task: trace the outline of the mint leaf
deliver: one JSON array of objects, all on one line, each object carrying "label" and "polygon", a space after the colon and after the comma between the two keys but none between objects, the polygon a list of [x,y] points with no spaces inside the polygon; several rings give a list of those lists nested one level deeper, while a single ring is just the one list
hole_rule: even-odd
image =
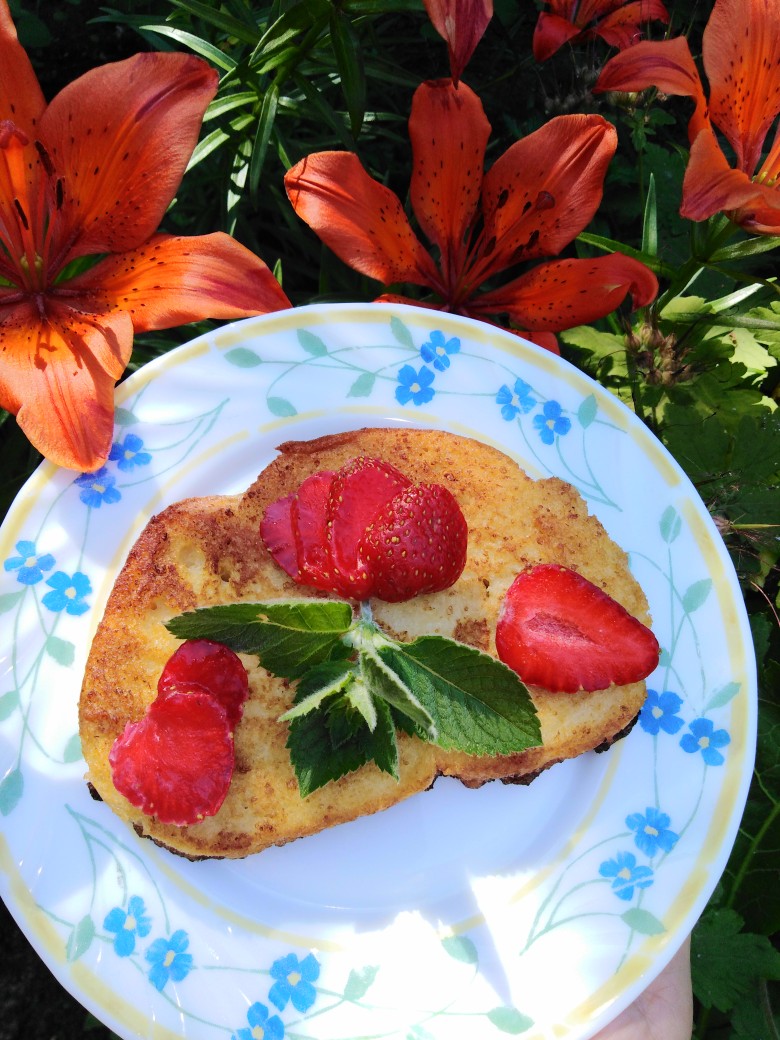
[{"label": "mint leaf", "polygon": [[398,753],[394,726],[388,706],[381,701],[376,701],[377,723],[372,732],[362,720],[356,726],[355,711],[343,695],[334,700],[326,711],[315,711],[291,721],[287,743],[292,765],[297,777],[301,796],[305,798],[314,791],[374,760],[379,768],[398,779]]},{"label": "mint leaf", "polygon": [[541,731],[535,708],[526,688],[516,673],[489,655],[473,648],[438,636],[423,636],[409,644],[392,644],[380,647],[378,651],[382,659],[414,694],[433,720],[438,732],[436,743],[440,746],[476,755],[512,754],[541,744]]},{"label": "mint leaf", "polygon": [[329,697],[344,691],[345,687],[355,679],[355,670],[353,664],[347,661],[326,661],[310,669],[301,679],[296,690],[295,705],[279,717],[279,721],[289,721],[322,707],[325,700]]},{"label": "mint leaf", "polygon": [[343,657],[347,651],[341,639],[352,625],[352,610],[350,604],[343,601],[303,599],[263,603],[240,603],[201,608],[172,618],[166,626],[173,635],[183,639],[207,638],[225,644],[234,651],[258,655],[262,666],[279,676],[293,679],[302,677],[312,667],[334,657]]},{"label": "mint leaf", "polygon": [[377,652],[364,650],[360,656],[360,664],[364,678],[371,692],[393,707],[396,711],[410,720],[414,727],[414,731],[434,742],[437,736],[437,730],[431,715],[420,703],[412,691],[403,681],[400,676],[389,667]]}]

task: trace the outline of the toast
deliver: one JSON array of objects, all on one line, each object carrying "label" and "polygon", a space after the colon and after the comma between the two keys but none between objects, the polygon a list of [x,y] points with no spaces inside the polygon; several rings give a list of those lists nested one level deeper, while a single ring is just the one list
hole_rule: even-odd
[{"label": "toast", "polygon": [[415,482],[443,483],[457,498],[469,526],[468,554],[462,575],[450,588],[398,603],[371,601],[375,620],[390,636],[405,641],[426,633],[449,637],[495,655],[494,629],[504,594],[521,568],[538,563],[556,563],[578,572],[605,591],[645,625],[650,623],[646,597],[629,570],[626,553],[612,541],[575,489],[557,478],[532,480],[505,454],[480,442],[439,431],[380,427],[280,445],[277,456],[243,495],[194,498],[175,503],[151,519],[133,547],[111,593],[88,657],[79,708],[80,734],[91,787],[124,820],[161,845],[189,857],[242,857],[381,810],[430,787],[439,775],[453,776],[471,788],[493,779],[526,784],[554,763],[608,746],[632,726],[647,694],[644,681],[600,691],[560,694],[529,686],[541,722],[542,745],[510,756],[474,756],[446,750],[399,732],[400,776],[398,782],[371,763],[302,799],[286,748],[287,724],[277,720],[291,705],[294,692],[289,682],[269,675],[252,656],[241,656],[249,674],[250,695],[235,734],[235,770],[226,799],[216,814],[186,828],[164,824],[134,808],[112,785],[109,750],[128,722],[139,719],[156,694],[159,675],[178,642],[164,626],[172,616],[204,606],[241,601],[262,601],[324,595],[295,583],[271,558],[258,532],[267,505],[293,492],[305,477],[318,470],[335,469],[360,454],[389,461]]}]

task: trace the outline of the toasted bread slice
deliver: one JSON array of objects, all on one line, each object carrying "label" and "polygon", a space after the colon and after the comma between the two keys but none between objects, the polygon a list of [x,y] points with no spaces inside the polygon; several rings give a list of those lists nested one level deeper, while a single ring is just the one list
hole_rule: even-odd
[{"label": "toasted bread slice", "polygon": [[187,499],[171,506],[150,521],[129,555],[110,596],[87,663],[80,704],[80,728],[89,781],[105,802],[137,831],[188,857],[241,857],[383,809],[430,787],[440,774],[456,777],[472,788],[492,779],[526,783],[552,764],[610,744],[633,723],[645,699],[645,682],[589,693],[561,694],[530,687],[541,721],[543,745],[512,756],[477,757],[442,749],[399,733],[400,778],[398,782],[370,764],[302,799],[286,748],[287,727],[277,719],[293,702],[289,683],[269,675],[253,657],[242,657],[250,676],[250,696],[235,734],[236,768],[227,797],[217,814],[187,828],[165,825],[133,808],[113,787],[108,759],[112,744],[128,722],[140,718],[156,694],[158,676],[177,643],[163,624],[175,614],[207,605],[321,595],[294,583],[272,560],[257,532],[267,504],[294,491],[306,476],[319,469],[336,469],[354,456],[369,455],[388,460],[415,482],[438,482],[448,487],[457,499],[469,525],[469,549],[464,573],[450,589],[397,604],[373,601],[374,617],[391,635],[403,641],[424,634],[441,634],[495,654],[494,631],[503,595],[518,572],[527,565],[552,561],[577,571],[603,589],[643,623],[650,624],[644,592],[629,572],[626,554],[610,538],[573,487],[556,478],[532,480],[505,454],[480,442],[437,431],[395,428],[364,430],[282,445],[276,458],[242,496]]}]

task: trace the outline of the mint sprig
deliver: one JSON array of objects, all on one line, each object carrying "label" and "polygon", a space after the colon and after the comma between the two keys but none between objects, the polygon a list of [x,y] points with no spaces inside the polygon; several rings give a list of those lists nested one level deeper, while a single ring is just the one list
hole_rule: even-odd
[{"label": "mint sprig", "polygon": [[407,644],[390,638],[375,624],[365,603],[356,618],[348,602],[303,599],[262,603],[243,603],[201,608],[171,619],[166,627],[180,639],[206,638],[223,643],[237,652],[256,655],[261,665],[274,675],[298,681],[293,706],[280,717],[290,725],[287,745],[302,797],[372,761],[398,780],[397,728],[448,749],[481,756],[513,754],[541,744],[540,724],[530,695],[516,673],[491,656],[465,644],[439,636],[423,636]]}]

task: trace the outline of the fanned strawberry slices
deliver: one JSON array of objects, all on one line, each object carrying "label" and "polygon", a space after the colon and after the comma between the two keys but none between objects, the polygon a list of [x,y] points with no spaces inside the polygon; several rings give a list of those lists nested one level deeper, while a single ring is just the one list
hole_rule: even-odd
[{"label": "fanned strawberry slices", "polygon": [[333,592],[347,599],[362,600],[374,596],[393,603],[447,588],[457,580],[465,566],[468,532],[466,521],[454,496],[439,484],[414,484],[392,465],[376,458],[359,456],[335,471],[320,471],[305,479],[296,492],[269,505],[261,524],[261,536],[274,559],[297,583]]},{"label": "fanned strawberry slices", "polygon": [[496,646],[499,658],[516,672],[524,682],[556,692],[572,693],[581,690],[593,691],[640,681],[650,674],[658,663],[659,645],[652,632],[601,589],[574,571],[554,564],[544,564],[532,567],[520,573],[507,591],[496,627]]},{"label": "fanned strawberry slices", "polygon": [[133,805],[164,823],[186,827],[218,812],[228,790],[234,770],[233,730],[241,718],[248,693],[247,671],[235,653],[222,644],[203,639],[184,642],[169,659],[159,679],[157,697],[138,721],[129,723],[113,744],[109,759],[115,788]]}]

